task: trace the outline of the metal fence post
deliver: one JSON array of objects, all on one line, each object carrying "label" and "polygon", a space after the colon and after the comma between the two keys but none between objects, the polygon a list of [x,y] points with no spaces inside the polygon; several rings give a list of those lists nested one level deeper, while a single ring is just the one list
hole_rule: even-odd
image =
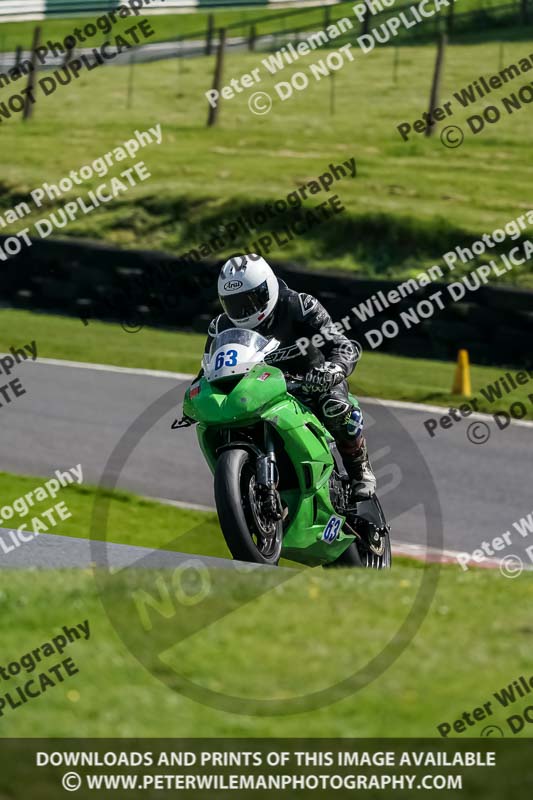
[{"label": "metal fence post", "polygon": [[127,95],[127,109],[131,109],[133,101],[134,81],[135,52],[132,50],[130,55],[129,64],[128,86]]},{"label": "metal fence post", "polygon": [[212,52],[212,47],[214,28],[214,14],[210,13],[208,16],[206,36],[205,55],[210,56]]},{"label": "metal fence post", "polygon": [[439,39],[436,59],[429,104],[429,112],[430,122],[426,128],[425,135],[430,136],[433,134],[435,125],[433,118],[433,110],[437,107],[439,94],[440,84],[444,61],[444,56],[447,39],[446,34],[442,33]]},{"label": "metal fence post", "polygon": [[177,69],[178,77],[181,77],[182,69],[183,46],[183,42],[180,38],[178,45],[177,56]]},{"label": "metal fence post", "polygon": [[446,29],[448,34],[451,34],[453,32],[454,20],[454,5],[452,2],[448,8],[448,12],[446,20]]},{"label": "metal fence post", "polygon": [[368,34],[369,30],[370,16],[370,12],[368,8],[368,6],[365,10],[365,12],[363,20],[361,24],[361,35],[363,35]]},{"label": "metal fence post", "polygon": [[33,110],[33,104],[32,99],[35,88],[35,79],[37,71],[37,49],[40,44],[41,30],[41,26],[36,26],[34,30],[31,57],[31,68],[28,75],[27,91],[23,114],[23,121],[27,121],[31,118]]},{"label": "metal fence post", "polygon": [[67,66],[72,59],[74,54],[75,46],[74,44],[67,46],[65,53],[63,64],[64,67]]},{"label": "metal fence post", "polygon": [[397,83],[398,70],[399,62],[399,47],[395,45],[394,49],[393,68],[393,82],[395,86]]},{"label": "metal fence post", "polygon": [[330,115],[333,116],[335,115],[335,74],[332,70],[330,73]]},{"label": "metal fence post", "polygon": [[[214,73],[212,89],[218,91],[219,93],[222,80],[224,53],[226,38],[226,29],[221,27],[219,34],[219,42]],[[209,127],[216,125],[218,119],[219,107],[219,102],[220,98],[218,98],[215,106],[209,105],[209,109],[207,125]]]},{"label": "metal fence post", "polygon": [[255,25],[251,25],[249,33],[248,48],[249,51],[251,52],[255,51],[256,37],[256,27]]}]

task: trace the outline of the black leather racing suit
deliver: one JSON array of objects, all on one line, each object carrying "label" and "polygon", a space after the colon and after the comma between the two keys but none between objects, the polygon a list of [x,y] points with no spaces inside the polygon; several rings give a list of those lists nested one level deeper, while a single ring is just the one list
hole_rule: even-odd
[{"label": "black leather racing suit", "polygon": [[[360,459],[364,440],[362,435],[363,427],[362,413],[359,406],[349,401],[347,377],[352,373],[356,363],[356,352],[354,347],[333,322],[329,314],[316,298],[311,295],[291,290],[283,281],[279,280],[280,293],[276,309],[264,326],[257,328],[259,334],[276,337],[280,342],[280,347],[266,359],[286,374],[302,377],[313,367],[322,365],[326,361],[340,365],[345,376],[344,380],[323,394],[301,392],[299,397],[321,420],[334,437],[348,472],[352,473]],[[221,314],[210,323],[205,350],[207,353],[214,337],[219,333],[235,326],[225,314]]]}]

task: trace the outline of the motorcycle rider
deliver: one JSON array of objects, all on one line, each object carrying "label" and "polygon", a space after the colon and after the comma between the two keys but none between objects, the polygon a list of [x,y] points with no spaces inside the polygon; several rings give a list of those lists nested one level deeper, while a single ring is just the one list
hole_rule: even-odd
[{"label": "motorcycle rider", "polygon": [[[303,378],[302,394],[300,398],[319,418],[333,436],[352,484],[354,498],[361,499],[369,497],[375,493],[376,480],[369,461],[367,447],[363,431],[363,418],[360,406],[349,399],[347,377],[353,372],[358,355],[356,349],[344,335],[339,333],[329,314],[313,295],[292,291],[283,280],[278,279],[265,259],[255,254],[233,256],[222,267],[218,281],[218,295],[224,312],[209,324],[206,353],[217,334],[232,327],[252,329],[266,337],[274,337],[280,341],[280,347],[266,359],[285,373]],[[319,334],[323,343],[316,347],[312,341]]]}]

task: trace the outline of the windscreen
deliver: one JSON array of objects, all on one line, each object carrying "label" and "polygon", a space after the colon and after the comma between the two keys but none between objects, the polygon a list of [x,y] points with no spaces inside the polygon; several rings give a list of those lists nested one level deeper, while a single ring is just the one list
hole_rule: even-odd
[{"label": "windscreen", "polygon": [[251,330],[236,328],[232,328],[222,332],[216,336],[211,344],[208,357],[212,357],[217,350],[221,347],[228,344],[239,344],[246,347],[251,347],[257,351],[261,350],[268,344],[268,340],[256,332]]}]

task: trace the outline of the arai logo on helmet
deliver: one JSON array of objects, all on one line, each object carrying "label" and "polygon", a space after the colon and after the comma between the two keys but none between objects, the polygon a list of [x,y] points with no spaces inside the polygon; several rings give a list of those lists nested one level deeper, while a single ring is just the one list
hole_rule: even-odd
[{"label": "arai logo on helmet", "polygon": [[224,290],[229,291],[234,291],[241,288],[243,286],[243,282],[239,280],[233,280],[226,282],[224,285]]}]

